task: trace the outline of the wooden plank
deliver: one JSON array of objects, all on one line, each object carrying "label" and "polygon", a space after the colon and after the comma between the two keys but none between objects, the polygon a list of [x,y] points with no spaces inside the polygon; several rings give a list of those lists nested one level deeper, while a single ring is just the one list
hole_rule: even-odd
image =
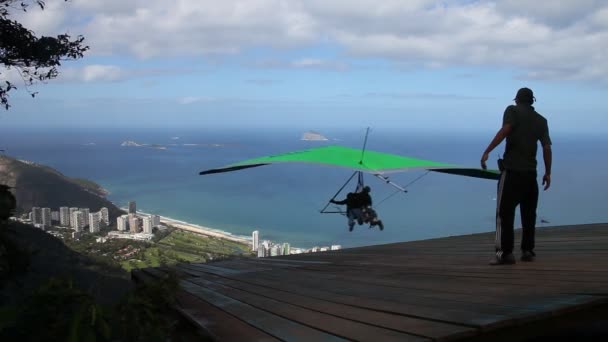
[{"label": "wooden plank", "polygon": [[264,297],[203,279],[199,278],[190,281],[206,288],[239,301],[298,323],[351,340],[368,341],[428,341],[429,339],[402,332],[386,329],[379,327],[338,317],[321,312],[304,308],[284,302],[281,302],[271,297]]},{"label": "wooden plank", "polygon": [[[448,335],[463,337],[475,335],[475,329],[469,327],[426,320],[391,314],[349,306],[343,304],[333,303],[309,297],[291,293],[286,291],[252,284],[207,274],[205,280],[231,287],[255,294],[298,306],[359,322],[373,325],[407,333],[415,334],[435,339]],[[201,278],[191,281],[199,282]]]},{"label": "wooden plank", "polygon": [[230,314],[238,317],[245,322],[259,329],[272,336],[282,340],[295,341],[345,341],[344,339],[318,330],[307,327],[271,313],[258,309],[254,307],[200,286],[188,281],[181,281],[180,286],[185,290],[193,295]]},{"label": "wooden plank", "polygon": [[[425,319],[472,327],[478,327],[486,325],[496,325],[501,324],[500,322],[509,318],[507,315],[496,315],[488,314],[482,315],[476,312],[424,306],[400,303],[394,301],[383,299],[362,298],[355,295],[332,292],[325,289],[319,290],[314,287],[304,287],[297,284],[290,284],[290,286],[284,286],[279,288],[292,293],[330,302],[348,305],[356,307],[395,314],[403,315],[415,318]],[[254,284],[271,288],[276,288],[280,282],[276,279],[267,280],[259,274],[247,281]],[[236,280],[242,280],[241,278],[225,277]],[[214,274],[211,270],[205,270],[210,273]]]},{"label": "wooden plank", "polygon": [[280,340],[273,337],[229,314],[184,291],[180,291],[176,294],[177,308],[180,313],[190,321],[202,329],[216,341],[236,341],[241,340],[246,336],[247,341],[271,342]]}]

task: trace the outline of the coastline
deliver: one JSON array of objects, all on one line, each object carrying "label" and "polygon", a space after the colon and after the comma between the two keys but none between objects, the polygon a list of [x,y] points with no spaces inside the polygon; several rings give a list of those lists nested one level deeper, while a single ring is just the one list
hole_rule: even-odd
[{"label": "coastline", "polygon": [[[241,243],[250,244],[253,242],[251,237],[236,235],[232,233],[209,227],[198,225],[164,216],[159,215],[161,223],[164,223],[177,229],[188,231],[217,238],[224,239]],[[137,215],[157,215],[155,214],[137,210]],[[119,208],[123,210],[128,212],[128,208]]]}]

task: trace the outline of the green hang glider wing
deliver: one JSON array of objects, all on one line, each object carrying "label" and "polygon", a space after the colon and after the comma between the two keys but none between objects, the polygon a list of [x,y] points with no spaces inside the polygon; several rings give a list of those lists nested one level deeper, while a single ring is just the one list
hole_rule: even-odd
[{"label": "green hang glider wing", "polygon": [[356,149],[340,146],[327,146],[250,159],[219,168],[202,171],[198,174],[203,175],[227,172],[266,165],[275,163],[292,162],[308,163],[332,166],[343,167],[372,174],[384,174],[404,171],[414,169],[425,169],[433,171],[487,179],[498,179],[500,174],[496,171],[471,168],[463,168],[455,165],[372,151]]}]

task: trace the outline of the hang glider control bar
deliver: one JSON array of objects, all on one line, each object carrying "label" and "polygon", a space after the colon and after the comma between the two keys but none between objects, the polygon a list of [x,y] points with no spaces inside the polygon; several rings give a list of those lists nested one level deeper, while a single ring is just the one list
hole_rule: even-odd
[{"label": "hang glider control bar", "polygon": [[408,191],[403,187],[391,181],[390,180],[389,178],[380,174],[374,174],[374,176],[375,176],[384,182],[398,189],[403,192],[407,193]]}]

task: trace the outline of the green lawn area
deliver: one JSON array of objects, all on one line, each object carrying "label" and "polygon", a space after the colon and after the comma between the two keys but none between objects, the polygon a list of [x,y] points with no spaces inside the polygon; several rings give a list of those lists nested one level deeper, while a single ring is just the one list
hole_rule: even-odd
[{"label": "green lawn area", "polygon": [[121,261],[121,266],[128,271],[134,268],[153,267],[175,264],[181,262],[204,262],[211,258],[215,258],[232,255],[250,255],[249,246],[245,244],[204,236],[185,231],[175,230],[155,244],[138,253],[132,260]]},{"label": "green lawn area", "polygon": [[[85,234],[78,240],[71,239],[70,234],[65,233],[64,240],[67,245],[77,252],[90,256],[99,261],[107,264],[119,266],[128,271],[135,268],[156,267],[163,265],[170,265],[182,262],[205,262],[210,259],[214,259],[234,255],[251,255],[250,245],[201,235],[190,232],[178,230],[173,230],[155,243],[122,239],[111,239],[104,243],[99,243],[95,241],[96,236]],[[125,260],[114,257],[135,250],[139,250]]]}]

